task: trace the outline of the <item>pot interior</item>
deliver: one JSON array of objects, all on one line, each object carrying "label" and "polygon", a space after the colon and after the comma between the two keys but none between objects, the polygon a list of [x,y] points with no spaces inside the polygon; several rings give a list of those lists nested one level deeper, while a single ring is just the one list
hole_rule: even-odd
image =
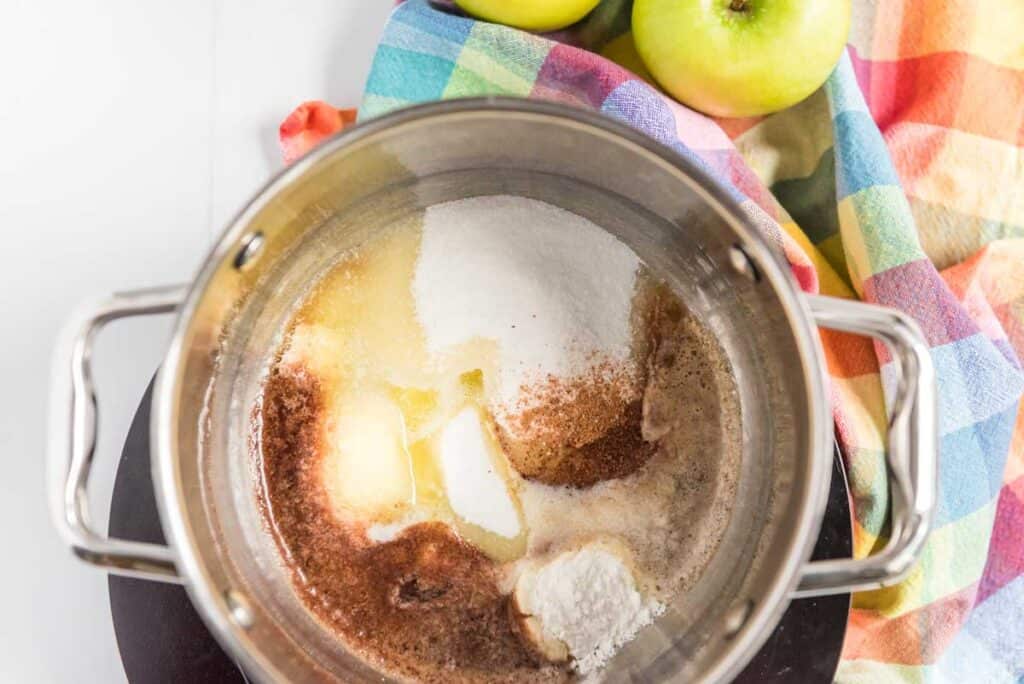
[{"label": "pot interior", "polygon": [[[605,671],[608,681],[718,678],[736,672],[779,618],[820,523],[829,470],[828,425],[816,353],[802,309],[778,258],[771,254],[723,191],[708,188],[700,170],[612,122],[550,105],[464,101],[413,109],[361,126],[333,140],[275,180],[227,231],[201,273],[181,317],[159,390],[156,433],[157,477],[164,526],[180,556],[191,595],[215,633],[249,672],[265,679],[379,681],[381,676],[344,650],[334,635],[311,617],[295,594],[257,505],[257,465],[251,454],[251,424],[265,369],[291,313],[317,279],[344,252],[407,215],[439,202],[480,195],[511,194],[542,200],[591,219],[630,246],[656,275],[667,280],[718,339],[733,366],[741,398],[743,455],[736,495],[724,540],[697,585],[618,654]],[[249,241],[257,233],[263,241],[258,251]]]}]

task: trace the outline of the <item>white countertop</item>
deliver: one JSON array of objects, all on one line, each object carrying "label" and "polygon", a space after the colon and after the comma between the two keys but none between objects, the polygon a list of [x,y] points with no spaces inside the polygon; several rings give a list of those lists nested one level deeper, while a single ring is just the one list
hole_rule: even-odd
[{"label": "white countertop", "polygon": [[[104,573],[75,561],[55,533],[49,519],[44,488],[47,394],[53,345],[61,325],[79,302],[108,292],[187,281],[225,222],[281,164],[277,143],[277,125],[301,100],[323,99],[340,106],[357,104],[377,39],[392,5],[388,0],[183,0],[171,3],[152,0],[16,0],[5,4],[0,24],[0,340],[0,455],[6,467],[0,481],[0,528],[5,549],[0,578],[4,598],[0,615],[0,682],[124,682],[113,634]],[[97,525],[105,527],[114,467],[134,409],[160,359],[169,321],[155,318],[115,324],[98,339],[95,371],[102,419],[92,491]]]}]

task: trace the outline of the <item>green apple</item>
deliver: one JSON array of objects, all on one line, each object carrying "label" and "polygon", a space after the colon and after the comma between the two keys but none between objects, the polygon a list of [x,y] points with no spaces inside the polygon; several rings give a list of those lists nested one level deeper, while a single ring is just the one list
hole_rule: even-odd
[{"label": "green apple", "polygon": [[825,81],[841,55],[850,29],[851,0],[634,0],[632,26],[636,48],[651,74],[666,91],[688,106],[716,116],[735,117],[759,115],[777,111],[803,100]]},{"label": "green apple", "polygon": [[488,21],[534,31],[550,31],[560,29],[575,23],[584,17],[597,5],[600,0],[455,0],[457,5],[472,16]]},{"label": "green apple", "polygon": [[647,70],[636,49],[632,34],[628,31],[604,45],[601,51],[601,55],[610,60],[631,71],[645,81],[653,84],[653,79]]}]

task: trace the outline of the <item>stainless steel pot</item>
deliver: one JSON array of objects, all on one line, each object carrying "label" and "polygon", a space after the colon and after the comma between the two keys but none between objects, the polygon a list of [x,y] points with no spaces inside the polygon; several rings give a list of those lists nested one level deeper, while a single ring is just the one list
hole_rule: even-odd
[{"label": "stainless steel pot", "polygon": [[[258,514],[249,444],[250,418],[266,363],[290,310],[339,253],[406,213],[449,199],[497,193],[519,194],[550,202],[596,221],[633,248],[655,272],[669,279],[720,340],[733,365],[741,392],[744,452],[738,492],[725,539],[697,585],[615,657],[605,674],[609,681],[725,681],[742,667],[771,631],[792,597],[878,588],[895,583],[909,571],[928,533],[936,489],[935,387],[927,346],[915,322],[893,309],[799,293],[789,271],[731,196],[695,164],[620,123],[595,113],[518,99],[455,100],[412,108],[348,129],[273,179],[231,223],[190,286],[116,295],[87,311],[74,323],[74,340],[64,379],[70,386],[70,458],[65,465],[60,526],[76,555],[113,573],[183,584],[212,632],[247,672],[264,681],[379,681],[381,676],[350,654],[308,614],[294,594]],[[96,330],[119,317],[172,312],[178,317],[157,385],[151,430],[154,484],[169,548],[108,538],[89,527],[86,489],[95,443],[95,399],[88,365]],[[898,367],[888,442],[892,519],[891,536],[883,552],[863,560],[808,561],[824,510],[832,455],[832,422],[817,325],[875,337],[889,347]]]}]

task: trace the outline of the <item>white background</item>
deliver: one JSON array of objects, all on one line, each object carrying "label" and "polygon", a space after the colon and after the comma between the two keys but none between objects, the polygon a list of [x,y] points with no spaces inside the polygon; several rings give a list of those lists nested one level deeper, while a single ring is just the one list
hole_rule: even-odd
[{"label": "white background", "polygon": [[[54,533],[47,510],[44,471],[48,387],[53,346],[62,323],[81,300],[114,291],[187,281],[227,220],[280,165],[276,126],[301,100],[323,99],[343,107],[357,105],[377,39],[392,5],[388,0],[3,0],[0,4],[0,404],[0,598],[0,682],[124,682],[113,634],[104,574],[75,562]],[[102,418],[98,458],[92,489],[96,522],[105,530],[114,465],[134,409],[160,358],[170,321],[150,318],[114,325],[98,339],[96,377]]]}]

